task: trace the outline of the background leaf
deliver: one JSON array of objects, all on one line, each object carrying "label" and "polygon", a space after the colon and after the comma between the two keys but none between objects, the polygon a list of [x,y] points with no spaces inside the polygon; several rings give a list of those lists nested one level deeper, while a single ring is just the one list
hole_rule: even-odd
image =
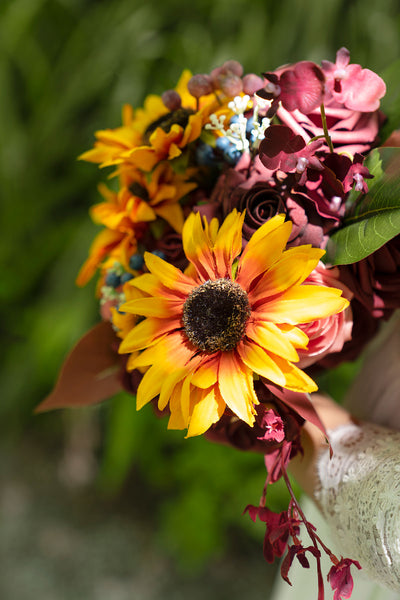
[{"label": "background leaf", "polygon": [[[345,219],[345,225],[331,236],[328,252],[331,264],[348,264],[359,261],[366,257],[378,249],[391,239],[400,233],[400,148],[375,148],[372,160],[375,166],[376,178],[372,180],[368,194],[357,203],[353,205]],[[380,161],[376,161],[379,154]]]}]

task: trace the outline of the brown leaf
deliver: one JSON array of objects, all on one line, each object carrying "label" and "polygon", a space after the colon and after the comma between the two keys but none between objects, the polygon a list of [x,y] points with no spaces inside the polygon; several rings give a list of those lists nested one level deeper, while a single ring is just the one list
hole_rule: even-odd
[{"label": "brown leaf", "polygon": [[95,404],[111,397],[122,389],[120,377],[121,369],[121,359],[116,351],[118,340],[109,322],[101,322],[88,331],[78,342],[67,357],[62,367],[56,384],[50,395],[38,405],[34,412],[42,412],[58,408],[79,407]]}]

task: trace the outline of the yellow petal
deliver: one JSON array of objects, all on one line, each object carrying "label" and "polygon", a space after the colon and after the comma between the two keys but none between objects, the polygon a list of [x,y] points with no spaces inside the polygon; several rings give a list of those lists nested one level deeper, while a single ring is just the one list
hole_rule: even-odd
[{"label": "yellow petal", "polygon": [[222,352],[220,356],[220,360],[218,382],[221,395],[227,406],[241,419],[251,426],[254,422],[254,405],[259,403],[253,388],[252,375],[244,364],[242,364],[235,356],[233,352]]},{"label": "yellow petal", "polygon": [[202,434],[209,429],[209,427],[220,419],[225,409],[225,403],[221,398],[217,398],[214,388],[209,389],[201,398],[196,401],[190,419],[188,432],[186,437],[190,437]]},{"label": "yellow petal", "polygon": [[243,340],[243,342],[238,345],[237,350],[241,358],[247,367],[257,374],[266,378],[279,385],[285,385],[285,377],[278,365],[264,349],[254,343]]},{"label": "yellow petal", "polygon": [[302,285],[293,287],[275,299],[260,306],[256,311],[256,318],[269,320],[276,323],[285,323],[293,325],[310,322],[338,313],[345,309],[349,303],[347,300],[341,297],[341,290],[334,288],[329,288],[324,286],[308,285]]},{"label": "yellow petal", "polygon": [[166,287],[174,290],[178,296],[178,294],[187,295],[193,288],[193,281],[173,265],[152,253],[145,252],[144,257],[147,266],[150,272]]},{"label": "yellow petal", "polygon": [[242,247],[242,229],[245,213],[239,213],[234,209],[225,219],[218,231],[213,249],[215,257],[217,270],[216,276],[220,278],[233,275],[231,270],[233,260],[240,254]]},{"label": "yellow petal", "polygon": [[246,336],[263,348],[291,361],[297,362],[299,359],[298,355],[289,338],[273,323],[268,323],[264,321],[256,321],[258,322],[249,323],[246,329]]},{"label": "yellow petal", "polygon": [[216,383],[218,375],[218,363],[216,359],[212,359],[202,363],[197,370],[193,373],[192,380],[192,384],[197,387],[204,389],[206,389],[212,386]]},{"label": "yellow petal", "polygon": [[139,410],[158,395],[160,391],[161,384],[165,376],[165,370],[157,364],[152,366],[144,373],[137,390],[137,396],[136,400],[137,410]]},{"label": "yellow petal", "polygon": [[187,368],[177,368],[167,375],[161,384],[161,388],[158,402],[158,406],[159,410],[164,410],[169,402],[174,388],[176,384],[182,380],[188,372]]},{"label": "yellow petal", "polygon": [[210,241],[202,225],[200,214],[192,212],[186,220],[182,232],[182,241],[185,254],[188,259],[195,267],[198,273],[202,276],[203,280],[215,279],[215,268],[213,256],[210,247]]},{"label": "yellow petal", "polygon": [[286,381],[285,382],[284,387],[293,391],[305,393],[310,393],[315,391],[319,388],[314,381],[303,371],[294,365],[275,355],[274,359],[284,373]]},{"label": "yellow petal", "polygon": [[284,291],[295,285],[301,284],[315,268],[324,252],[323,250],[304,246],[300,246],[289,250],[283,253],[281,258],[264,274],[249,295],[250,302],[261,302],[271,296]]},{"label": "yellow petal", "polygon": [[[253,280],[263,273],[268,269],[280,258],[289,238],[291,230],[291,222],[285,222],[281,223],[277,220],[278,226],[268,228],[267,233],[256,243],[253,242],[254,235],[252,236],[239,260],[238,270],[236,280],[244,289],[248,290]],[[263,225],[260,229],[268,225],[274,221],[275,217]]]},{"label": "yellow petal", "polygon": [[168,318],[176,318],[181,315],[183,308],[183,301],[180,299],[168,299],[161,297],[148,297],[144,298],[140,298],[131,300],[121,305],[120,310],[124,312],[128,312],[132,314],[140,315],[148,317],[154,317],[163,319]]},{"label": "yellow petal", "polygon": [[172,393],[169,405],[171,413],[168,424],[168,429],[177,429],[179,430],[187,428],[188,424],[183,418],[181,411],[181,396],[182,382],[179,382],[175,387]]}]

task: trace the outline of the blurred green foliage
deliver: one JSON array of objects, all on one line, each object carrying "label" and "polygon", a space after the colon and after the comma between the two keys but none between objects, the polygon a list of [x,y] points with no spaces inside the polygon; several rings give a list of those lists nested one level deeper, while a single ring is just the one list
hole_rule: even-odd
[{"label": "blurred green foliage", "polygon": [[[380,72],[400,55],[399,1],[395,0],[283,0],[279,3],[272,0],[167,0],[163,3],[150,0],[2,0],[0,7],[0,155],[1,223],[0,252],[3,268],[0,282],[2,350],[1,377],[1,435],[16,442],[28,432],[38,432],[44,443],[67,435],[62,412],[33,418],[31,409],[49,392],[65,353],[98,317],[93,283],[83,290],[75,289],[74,280],[96,230],[86,214],[89,206],[98,200],[96,186],[102,176],[95,167],[76,161],[76,156],[91,146],[95,129],[118,126],[122,104],[128,102],[138,107],[149,92],[159,93],[175,84],[183,68],[204,73],[232,57],[242,62],[247,72],[260,72],[290,61],[334,59],[336,50],[343,45],[350,49],[352,61]],[[203,440],[184,440],[181,433],[166,431],[165,422],[156,419],[149,408],[136,415],[132,398],[122,395],[94,411],[104,433],[100,443],[103,459],[99,488],[109,492],[118,492],[131,468],[138,469],[143,479],[160,496],[157,508],[161,534],[182,556],[200,558],[223,546],[226,528],[241,521],[240,514],[247,502],[257,502],[264,480],[262,458],[211,445]],[[351,366],[334,375],[334,393],[340,395],[352,376]],[[271,492],[277,508],[282,501],[282,488]]]}]

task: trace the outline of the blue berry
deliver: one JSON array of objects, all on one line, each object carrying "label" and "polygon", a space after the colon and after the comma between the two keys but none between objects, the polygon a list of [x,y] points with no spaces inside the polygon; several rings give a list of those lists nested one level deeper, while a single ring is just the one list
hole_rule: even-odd
[{"label": "blue berry", "polygon": [[113,271],[109,271],[106,276],[105,280],[105,284],[110,287],[117,288],[121,283],[121,278],[117,273]]},{"label": "blue berry", "polygon": [[236,148],[235,145],[232,144],[230,148],[226,149],[224,153],[224,157],[228,163],[232,164],[236,164],[241,157],[242,155],[241,151]]},{"label": "blue berry", "polygon": [[161,258],[165,260],[166,256],[164,252],[158,249],[156,249],[152,251],[152,254]]},{"label": "blue berry", "polygon": [[224,136],[217,138],[216,143],[216,148],[221,151],[223,152],[232,145],[228,138]]},{"label": "blue berry", "polygon": [[129,267],[133,270],[139,270],[143,268],[144,264],[144,260],[142,255],[140,254],[135,254],[130,257],[129,263]]},{"label": "blue berry", "polygon": [[123,284],[132,279],[133,277],[132,273],[126,272],[122,274],[120,280],[121,280],[121,284]]},{"label": "blue berry", "polygon": [[213,148],[207,144],[202,143],[197,146],[196,152],[196,159],[198,164],[201,165],[210,166],[214,164],[215,159],[214,155]]},{"label": "blue berry", "polygon": [[230,124],[233,124],[238,122],[239,120],[239,115],[236,115],[236,114],[232,116],[230,120]]}]

